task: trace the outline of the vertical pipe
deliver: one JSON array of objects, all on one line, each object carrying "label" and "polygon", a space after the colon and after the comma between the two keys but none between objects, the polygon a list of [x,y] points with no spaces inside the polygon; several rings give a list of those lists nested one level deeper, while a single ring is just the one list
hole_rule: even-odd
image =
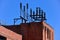
[{"label": "vertical pipe", "polygon": [[20,8],[22,11],[22,3],[20,3]]},{"label": "vertical pipe", "polygon": [[25,13],[25,6],[23,6],[23,9]]},{"label": "vertical pipe", "polygon": [[32,20],[32,9],[30,7],[30,12],[31,22]]},{"label": "vertical pipe", "polygon": [[24,17],[25,19],[25,6],[23,6],[23,9]]},{"label": "vertical pipe", "polygon": [[30,15],[32,18],[32,9],[30,7]]},{"label": "vertical pipe", "polygon": [[20,3],[20,17],[21,19],[21,15],[22,7],[22,3]]},{"label": "vertical pipe", "polygon": [[33,11],[33,19],[35,19],[35,11]]},{"label": "vertical pipe", "polygon": [[43,21],[43,10],[42,10],[41,21]]},{"label": "vertical pipe", "polygon": [[22,5],[22,3],[20,3],[20,14],[21,16]]},{"label": "vertical pipe", "polygon": [[40,19],[41,13],[40,11],[41,11],[39,7],[39,17]]},{"label": "vertical pipe", "polygon": [[46,20],[46,15],[44,11],[44,20]]},{"label": "vertical pipe", "polygon": [[28,4],[27,2],[26,7],[28,10]]},{"label": "vertical pipe", "polygon": [[28,2],[26,5],[27,13],[27,15],[26,16],[28,20]]},{"label": "vertical pipe", "polygon": [[15,24],[15,18],[14,20],[14,26]]},{"label": "vertical pipe", "polygon": [[38,7],[36,7],[36,16],[35,16],[37,20],[38,16]]},{"label": "vertical pipe", "polygon": [[36,14],[38,17],[38,7],[36,7]]}]

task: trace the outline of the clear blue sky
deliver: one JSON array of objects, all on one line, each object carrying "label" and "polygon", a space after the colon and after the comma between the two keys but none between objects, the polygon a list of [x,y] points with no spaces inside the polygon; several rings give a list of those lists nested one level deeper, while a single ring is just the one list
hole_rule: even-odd
[{"label": "clear blue sky", "polygon": [[60,32],[60,0],[0,0],[0,22],[3,24],[8,24],[6,25],[13,24],[13,19],[17,17],[19,17],[20,10],[19,7],[19,3],[22,2],[24,6],[26,3],[29,3],[29,7],[33,8],[34,10],[36,6],[42,7],[40,8],[42,9],[46,12],[47,20],[46,22],[51,25],[54,29],[55,33],[54,32],[55,36],[55,40],[60,40],[60,36],[59,38],[60,34],[59,36]]}]

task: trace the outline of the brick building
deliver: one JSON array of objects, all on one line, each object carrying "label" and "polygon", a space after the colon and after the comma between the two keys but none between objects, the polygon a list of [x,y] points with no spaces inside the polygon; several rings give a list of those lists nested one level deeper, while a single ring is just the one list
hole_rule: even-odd
[{"label": "brick building", "polygon": [[3,40],[54,40],[54,31],[52,27],[46,23],[44,22],[33,22],[29,23],[24,23],[20,25],[11,25],[7,26],[7,25],[0,26],[0,39]]}]

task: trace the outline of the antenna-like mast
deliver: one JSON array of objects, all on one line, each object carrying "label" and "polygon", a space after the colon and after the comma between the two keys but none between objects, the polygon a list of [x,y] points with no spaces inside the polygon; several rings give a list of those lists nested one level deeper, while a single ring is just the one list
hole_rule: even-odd
[{"label": "antenna-like mast", "polygon": [[[17,20],[21,20],[22,23],[27,23],[27,20],[29,20],[29,19],[32,21],[35,21],[36,22],[36,21],[43,21],[46,20],[46,15],[45,12],[43,10],[42,11],[40,7],[36,7],[36,10],[35,11],[32,11],[32,8],[30,8],[30,13],[28,13],[28,3],[26,3],[26,5],[22,6],[22,3],[20,3],[20,17],[19,18],[16,18],[14,19],[14,26]],[[29,15],[29,16],[28,16]],[[29,18],[28,18],[29,17]],[[30,19],[31,18],[31,19]],[[28,22],[29,22],[29,21]]]}]

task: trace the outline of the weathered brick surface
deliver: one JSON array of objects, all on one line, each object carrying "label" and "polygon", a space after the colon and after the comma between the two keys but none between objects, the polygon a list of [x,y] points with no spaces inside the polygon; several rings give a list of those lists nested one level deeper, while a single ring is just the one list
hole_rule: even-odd
[{"label": "weathered brick surface", "polygon": [[[51,35],[53,35],[53,36],[51,36],[51,40],[54,40],[54,31],[53,28],[49,25],[47,23],[44,22],[32,22],[32,23],[24,23],[19,25],[10,25],[10,26],[4,26],[7,29],[6,31],[8,35],[10,34],[11,36],[10,37],[12,36],[12,38],[17,38],[19,40],[21,39],[21,40],[49,40],[47,39],[47,32],[46,33],[45,27],[48,28],[51,31]],[[18,35],[23,35],[21,37],[17,37]],[[7,30],[13,31],[12,32],[9,32]],[[6,38],[10,40],[10,38]],[[17,34],[19,34],[17,35]],[[12,36],[12,35],[14,35]],[[21,38],[19,39],[19,38]],[[4,30],[4,29],[3,30]],[[15,34],[16,34],[16,35]],[[14,37],[13,37],[14,36]],[[15,39],[14,39],[15,40]]]},{"label": "weathered brick surface", "polygon": [[6,27],[0,26],[0,35],[1,35],[7,38],[7,40],[22,40],[22,35],[16,33],[10,30],[5,28]]},{"label": "weathered brick surface", "polygon": [[43,31],[42,33],[43,27],[41,23],[30,23],[28,24],[22,24],[21,27],[22,32],[21,32],[23,36],[23,40],[42,40],[43,38]]}]

